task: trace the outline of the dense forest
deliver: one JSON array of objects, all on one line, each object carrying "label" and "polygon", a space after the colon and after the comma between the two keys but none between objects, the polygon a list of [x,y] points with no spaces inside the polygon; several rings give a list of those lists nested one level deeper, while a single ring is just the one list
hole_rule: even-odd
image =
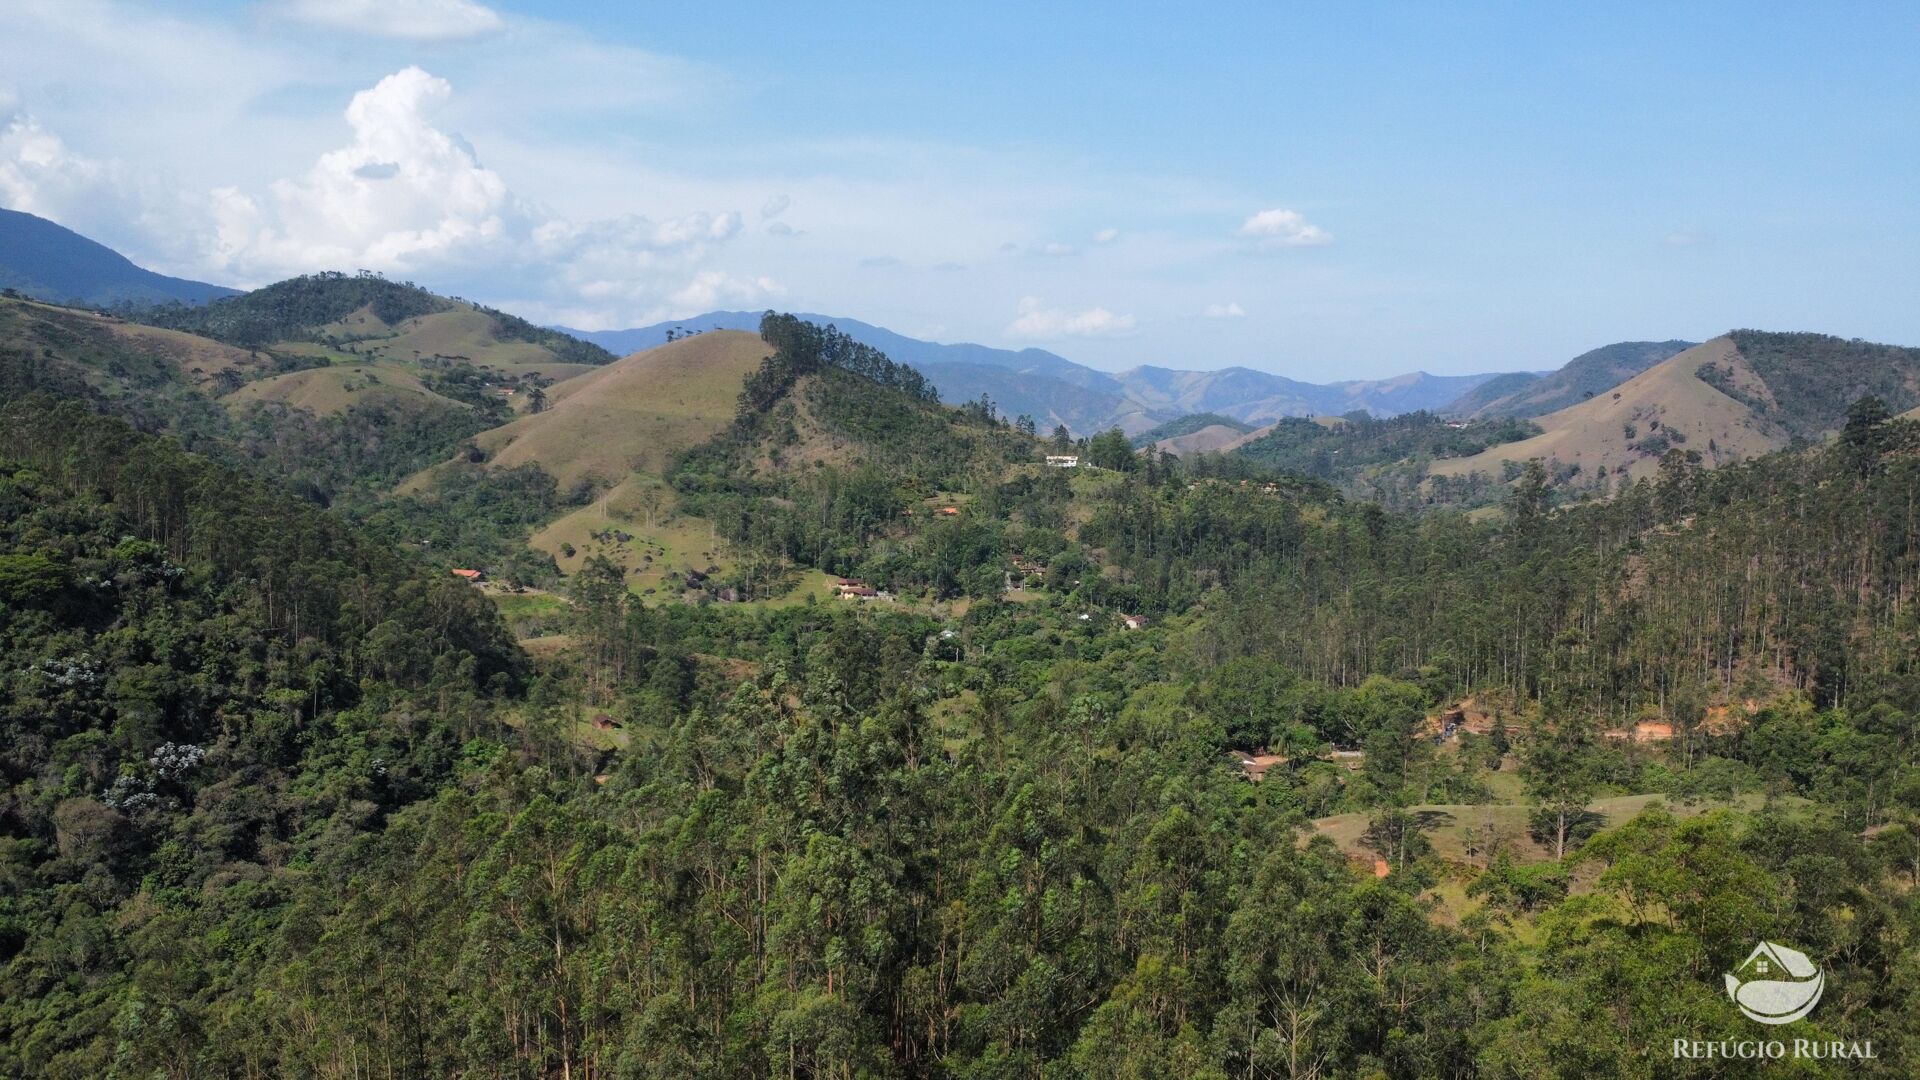
[{"label": "dense forest", "polygon": [[1496,445],[1517,441],[1539,433],[1538,426],[1522,418],[1506,417],[1469,421],[1449,421],[1422,410],[1382,419],[1358,411],[1331,423],[1307,418],[1285,418],[1234,452],[1234,456],[1265,469],[1314,477],[1336,484],[1351,497],[1366,499],[1394,509],[1413,509],[1435,504],[1469,508],[1499,501],[1501,487],[1486,481],[1427,476],[1427,464],[1435,458],[1471,456]]},{"label": "dense forest", "polygon": [[[667,476],[677,507],[740,554],[738,579],[686,601],[638,596],[611,562],[590,559],[563,584],[517,541],[567,504],[550,475],[456,460],[431,492],[389,490],[397,465],[369,457],[325,495],[232,428],[121,420],[174,381],[107,394],[68,369],[0,383],[0,1075],[422,1077],[1634,1077],[1920,1073],[1920,428],[1863,399],[1837,439],[1709,472],[1680,452],[1609,500],[1561,504],[1539,465],[1482,494],[1497,514],[1383,505],[1316,475],[1314,439],[1396,459],[1522,430],[1413,420],[1282,437],[1273,462],[1137,452],[1116,433],[1087,440],[1075,470],[1042,465],[1053,444],[983,404],[948,410],[918,375],[828,329],[769,314],[770,358],[747,382],[728,430],[677,455]],[[1723,977],[1761,940],[1791,943],[1822,964],[1825,998],[1787,1037],[1872,1045],[1868,1060],[1701,1060],[1673,1055],[1673,1041],[1767,1038],[1730,1003]],[[770,603],[803,570],[860,579],[886,596]],[[478,554],[519,580],[483,593],[428,560]],[[549,604],[546,629],[517,643],[495,605]],[[300,439],[264,417],[252,437]]]},{"label": "dense forest", "polygon": [[1214,413],[1194,413],[1174,419],[1132,437],[1130,441],[1133,448],[1143,448],[1165,439],[1174,438],[1192,433],[1208,427],[1219,426],[1244,434],[1254,430],[1252,426],[1230,417]]}]

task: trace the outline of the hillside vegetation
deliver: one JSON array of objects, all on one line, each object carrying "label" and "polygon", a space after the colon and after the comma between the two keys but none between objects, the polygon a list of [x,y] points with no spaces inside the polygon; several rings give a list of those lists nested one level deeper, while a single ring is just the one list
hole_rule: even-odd
[{"label": "hillside vegetation", "polygon": [[[1914,1075],[1913,890],[1920,882],[1920,438],[1908,351],[1816,337],[1730,334],[1544,418],[1318,417],[1235,435],[1234,452],[1171,455],[1112,430],[1081,440],[980,402],[944,406],[926,376],[828,326],[768,312],[755,333],[705,332],[558,381],[437,351],[491,325],[479,310],[374,284],[289,289],[287,309],[332,320],[255,347],[15,300],[0,315],[0,1074],[41,1076],[1500,1076],[1666,1076],[1674,1039],[1750,1037],[1721,980],[1761,938],[1804,946],[1832,978],[1807,1037],[1875,1040],[1866,1075]],[[1199,416],[1175,440],[1234,425]]]},{"label": "hillside vegetation", "polygon": [[1186,435],[1210,427],[1227,427],[1243,433],[1253,430],[1253,425],[1216,413],[1196,413],[1183,416],[1132,437],[1133,443],[1136,449],[1167,439]]},{"label": "hillside vegetation", "polygon": [[[1035,538],[1048,511],[1086,505],[1085,540],[1052,553],[1035,601],[984,589],[963,617],[859,605],[641,605],[596,569],[580,576],[565,614],[575,651],[528,678],[475,591],[345,537],[339,523],[70,410],[29,402],[0,437],[10,786],[0,1065],[65,1077],[174,1066],[194,1075],[301,1074],[372,1061],[396,1074],[585,1073],[613,1062],[640,1075],[922,1074],[1235,1075],[1244,1063],[1278,1074],[1301,1052],[1338,1074],[1505,1076],[1654,1071],[1676,1039],[1748,1032],[1718,980],[1762,934],[1817,947],[1833,986],[1820,1037],[1874,1039],[1886,1075],[1905,1075],[1917,1051],[1899,1023],[1917,1001],[1890,973],[1911,930],[1914,639],[1913,430],[1870,424],[1825,450],[1638,484],[1616,501],[1549,513],[1543,476],[1528,480],[1504,526],[1394,514],[1303,483],[1255,493],[1137,461],[1102,483],[1014,469],[944,531],[919,535],[966,584],[1008,556],[974,537]],[[987,418],[949,412],[801,354],[763,372],[781,391],[688,460],[770,486],[836,467],[772,468],[783,405],[801,441],[931,436],[940,417],[954,448],[1025,437]],[[1502,703],[1494,732],[1434,741],[1428,711],[1467,692]],[[1607,740],[1601,732],[1665,709],[1679,731],[1669,749]],[[630,748],[589,747],[564,736],[581,710],[617,717]],[[1258,745],[1287,751],[1257,785],[1226,752]],[[1155,625],[1127,630],[1116,611],[1152,612]],[[1353,768],[1323,758],[1330,746],[1360,748]],[[1737,726],[1707,718],[1751,698]]]},{"label": "hillside vegetation", "polygon": [[688,337],[631,356],[553,386],[548,392],[549,407],[488,432],[477,441],[499,467],[536,464],[566,486],[586,482],[605,488],[632,473],[663,475],[672,456],[712,437],[733,420],[742,386],[772,349],[757,335],[736,331],[716,331]]},{"label": "hillside vegetation", "polygon": [[[487,321],[486,347],[526,344],[539,348],[555,363],[596,365],[612,361],[612,355],[600,347],[498,311],[436,295],[416,285],[391,281],[366,271],[356,275],[325,273],[297,277],[200,307],[172,305],[138,311],[141,320],[240,345],[263,346],[286,341],[308,341],[339,345],[417,332],[437,316],[478,314]],[[469,363],[486,364],[488,356],[465,355]]]},{"label": "hillside vegetation", "polygon": [[1739,331],[1684,351],[1604,393],[1537,419],[1542,434],[1472,456],[1436,461],[1430,468],[1435,477],[1457,480],[1479,475],[1510,480],[1520,461],[1542,459],[1556,481],[1572,489],[1607,493],[1622,475],[1640,479],[1656,472],[1666,454],[1677,450],[1691,462],[1712,467],[1752,457],[1800,441],[1817,441],[1840,429],[1852,402],[1872,394],[1899,412],[1920,401],[1920,351],[1810,334],[1780,334]]},{"label": "hillside vegetation", "polygon": [[839,333],[789,316],[768,314],[761,333],[773,350],[744,384],[733,420],[724,431],[678,458],[671,478],[686,510],[705,520],[753,560],[730,585],[747,595],[763,595],[791,584],[785,568],[804,567],[837,573],[865,572],[879,584],[945,598],[999,584],[999,568],[963,583],[959,571],[1000,542],[983,532],[968,513],[944,514],[944,504],[964,492],[970,502],[996,486],[1016,463],[1038,462],[1042,444],[981,407],[957,410],[941,405],[933,386],[922,375]]},{"label": "hillside vegetation", "polygon": [[[576,467],[632,423],[703,435],[563,485],[541,456],[455,441],[400,493],[373,477],[421,454],[412,422],[335,428],[388,402],[326,416],[273,400],[229,408],[173,361],[115,346],[109,323],[68,344],[31,309],[0,390],[0,1074],[41,1076],[1388,1077],[1770,1076],[1774,1062],[1676,1061],[1673,1040],[1753,1039],[1723,982],[1760,939],[1795,943],[1824,968],[1826,998],[1793,1038],[1873,1041],[1873,1060],[1800,1062],[1809,1075],[1915,1076],[1920,864],[1920,427],[1887,419],[1909,401],[1852,401],[1833,438],[1708,469],[1680,444],[1606,499],[1570,499],[1542,463],[1519,464],[1498,516],[1407,512],[1239,454],[1172,458],[1112,430],[1082,441],[976,403],[942,406],[925,377],[827,327],[769,313],[758,336],[701,334],[554,386],[518,417],[478,367],[414,370],[423,388],[531,440],[554,415],[556,461]],[[1500,426],[1354,417],[1283,424],[1261,437],[1277,463],[1369,458],[1343,485],[1493,436]],[[1673,370],[1783,429],[1782,367],[1723,342]],[[521,541],[563,521],[581,525],[563,583]],[[373,360],[262,350],[272,362],[379,373]],[[446,573],[448,558],[493,577],[474,585]],[[1082,468],[1046,468],[1046,453],[1077,452]],[[1753,403],[1708,386],[1704,366]]]},{"label": "hillside vegetation", "polygon": [[1430,413],[1420,412],[1380,419],[1356,412],[1345,418],[1286,419],[1223,445],[1233,458],[1263,470],[1308,476],[1332,483],[1345,492],[1399,508],[1413,508],[1433,500],[1456,506],[1483,504],[1500,498],[1489,484],[1459,484],[1437,491],[1422,485],[1434,460],[1475,455],[1489,447],[1516,443],[1540,430],[1529,422],[1513,417],[1463,423],[1446,421]]}]

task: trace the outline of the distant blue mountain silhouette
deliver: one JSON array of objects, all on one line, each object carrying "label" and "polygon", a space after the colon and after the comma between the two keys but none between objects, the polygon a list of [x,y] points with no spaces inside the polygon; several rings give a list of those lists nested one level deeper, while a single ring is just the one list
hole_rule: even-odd
[{"label": "distant blue mountain silhouette", "polygon": [[38,299],[106,307],[124,302],[146,304],[172,301],[199,304],[238,293],[235,289],[164,275],[141,268],[114,250],[49,220],[21,211],[0,210],[0,286]]}]

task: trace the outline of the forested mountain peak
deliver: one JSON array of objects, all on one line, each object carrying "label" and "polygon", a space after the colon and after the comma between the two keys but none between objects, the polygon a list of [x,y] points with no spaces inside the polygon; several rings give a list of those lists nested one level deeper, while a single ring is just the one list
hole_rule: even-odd
[{"label": "forested mountain peak", "polygon": [[[132,312],[139,319],[241,345],[263,346],[287,340],[328,344],[379,343],[368,347],[397,356],[422,353],[420,346],[438,344],[441,336],[451,345],[498,347],[504,355],[520,344],[551,357],[554,364],[595,365],[609,362],[615,357],[601,347],[484,306],[436,294],[411,282],[396,282],[367,271],[354,274],[327,272],[295,277],[201,307],[174,305]],[[509,362],[526,362],[526,347],[501,358]],[[481,363],[495,358],[490,354],[463,358]]]}]

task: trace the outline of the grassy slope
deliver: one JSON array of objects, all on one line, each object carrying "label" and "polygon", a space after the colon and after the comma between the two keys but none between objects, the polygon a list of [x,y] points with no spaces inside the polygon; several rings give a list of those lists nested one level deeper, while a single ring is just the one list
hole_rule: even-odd
[{"label": "grassy slope", "polygon": [[1519,381],[1504,393],[1488,393],[1490,386],[1479,388],[1448,407],[1445,412],[1476,418],[1503,416],[1536,417],[1574,405],[1590,397],[1597,396],[1691,347],[1691,343],[1676,340],[1659,342],[1620,342],[1579,355],[1555,372],[1537,379]]},{"label": "grassy slope", "polygon": [[[1736,383],[1761,396],[1767,391],[1724,336],[1684,351],[1607,392],[1537,419],[1544,432],[1532,438],[1498,446],[1471,457],[1436,460],[1429,470],[1436,475],[1465,476],[1477,471],[1500,476],[1502,462],[1540,458],[1581,466],[1587,476],[1603,466],[1612,474],[1624,469],[1637,478],[1658,471],[1658,457],[1630,448],[1628,444],[1666,429],[1684,434],[1683,448],[1701,452],[1705,464],[1714,465],[1759,454],[1785,445],[1785,438],[1758,419],[1751,409],[1698,378],[1695,370],[1708,363],[1733,370]],[[1635,441],[1626,436],[1629,423],[1636,429]]]},{"label": "grassy slope", "polygon": [[341,413],[355,405],[382,402],[416,408],[469,409],[468,405],[429,391],[415,374],[399,364],[337,363],[331,366],[298,371],[249,383],[222,399],[236,408],[257,401],[277,401],[324,416]]},{"label": "grassy slope", "polygon": [[266,367],[268,360],[259,353],[177,331],[137,325],[101,316],[98,321],[118,341],[152,355],[164,357],[197,386],[209,383],[222,372],[231,370],[245,377]]},{"label": "grassy slope", "polygon": [[518,375],[536,373],[558,380],[598,369],[591,365],[561,363],[547,347],[531,342],[497,339],[492,316],[470,308],[463,307],[408,319],[390,330],[393,336],[364,343],[363,350],[387,359],[405,361],[434,356],[463,357],[476,366]]},{"label": "grassy slope", "polygon": [[478,439],[498,466],[537,464],[565,485],[592,479],[616,484],[632,473],[659,475],[673,454],[714,436],[732,421],[743,381],[771,351],[756,334],[721,331],[698,335],[640,353],[559,384],[550,391],[551,406],[540,414],[524,416]]},{"label": "grassy slope", "polygon": [[707,521],[676,512],[674,493],[656,477],[635,474],[622,481],[590,505],[571,512],[534,533],[528,546],[552,554],[563,573],[570,575],[578,571],[590,556],[603,556],[626,570],[629,589],[638,593],[678,593],[678,586],[667,580],[688,570],[732,569],[734,561]]},{"label": "grassy slope", "polygon": [[[457,306],[387,324],[367,306],[313,331],[332,342],[284,341],[271,346],[275,352],[322,358],[334,366],[291,373],[246,386],[226,399],[234,406],[256,400],[279,401],[325,416],[340,413],[352,405],[383,401],[419,408],[468,408],[463,404],[429,391],[418,378],[424,362],[436,357],[455,359],[510,376],[539,375],[559,381],[602,369],[589,365],[558,362],[550,349],[536,343],[496,339],[494,318],[467,306]],[[138,328],[156,335],[175,332]]]},{"label": "grassy slope", "polygon": [[1213,453],[1220,452],[1242,441],[1247,432],[1238,428],[1218,424],[1207,426],[1187,434],[1161,439],[1154,444],[1160,451],[1184,457],[1202,453]]},{"label": "grassy slope", "polygon": [[574,574],[590,556],[604,556],[626,570],[629,587],[639,594],[673,595],[679,591],[673,579],[690,569],[733,569],[735,560],[705,521],[678,512],[676,495],[661,476],[674,453],[712,437],[733,421],[743,381],[770,352],[757,334],[723,331],[702,334],[638,353],[554,385],[549,392],[550,407],[483,434],[478,441],[498,467],[536,464],[566,486],[587,480],[612,485],[593,503],[570,512],[535,532],[528,545],[553,555],[563,573]]},{"label": "grassy slope", "polygon": [[221,372],[232,370],[245,378],[270,368],[270,359],[260,353],[176,331],[140,325],[86,311],[32,301],[0,298],[0,340],[73,358],[86,367],[115,353],[134,352],[155,359],[179,372],[189,384],[203,388]]}]

